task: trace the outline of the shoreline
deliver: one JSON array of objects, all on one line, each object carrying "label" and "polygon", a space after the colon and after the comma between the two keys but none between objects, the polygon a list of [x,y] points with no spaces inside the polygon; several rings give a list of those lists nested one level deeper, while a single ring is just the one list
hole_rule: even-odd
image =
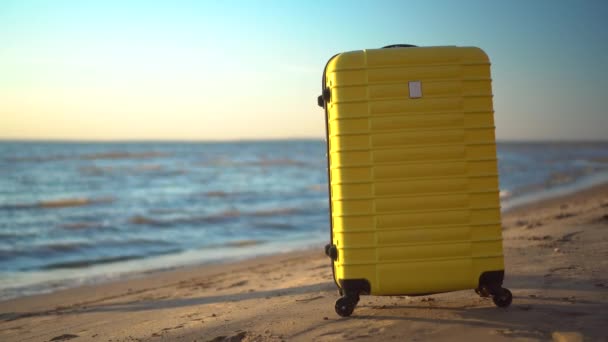
[{"label": "shoreline", "polygon": [[[113,263],[95,265],[82,271],[92,274],[85,279],[81,279],[73,276],[74,272],[79,270],[69,269],[61,269],[50,271],[41,270],[34,273],[41,274],[47,273],[55,276],[47,276],[45,281],[34,282],[30,284],[5,288],[1,291],[9,293],[0,297],[0,304],[5,301],[39,295],[51,295],[56,292],[87,286],[101,285],[147,277],[151,274],[169,272],[187,268],[194,268],[237,263],[250,260],[293,252],[322,250],[326,240],[320,241],[317,246],[311,238],[304,244],[288,243],[286,251],[278,251],[276,247],[266,242],[254,245],[238,246],[232,247],[234,254],[222,261],[221,250],[215,250],[216,257],[201,258],[202,251],[183,251],[176,254],[153,256],[146,258],[133,260],[118,265]],[[512,212],[549,203],[553,203],[580,194],[585,194],[599,187],[608,187],[608,180],[601,177],[596,179],[540,192],[522,196],[522,198],[515,198],[515,203],[502,205],[501,213],[503,217]],[[154,263],[161,263],[167,259],[172,260],[165,266],[157,267],[145,266]],[[262,251],[267,247],[271,247],[270,251]],[[135,264],[129,268],[128,263]],[[192,260],[188,261],[188,258],[200,260]],[[11,296],[11,292],[16,294]]]},{"label": "shoreline", "polygon": [[528,341],[551,339],[554,334],[572,333],[590,340],[605,338],[605,323],[608,318],[608,204],[608,183],[575,193],[529,204],[503,213],[503,238],[506,272],[505,286],[514,293],[514,302],[509,309],[497,309],[488,299],[480,298],[472,291],[462,291],[419,297],[398,296],[390,297],[363,296],[352,318],[342,320],[333,311],[334,302],[338,297],[328,260],[319,248],[276,254],[220,264],[210,264],[149,273],[137,278],[84,286],[0,302],[0,341],[56,341],[72,339],[76,341],[154,341],[165,340],[206,341],[269,341],[400,340],[401,336],[425,340],[486,340],[509,341],[515,338]]},{"label": "shoreline", "polygon": [[[84,279],[73,276],[77,269],[60,269],[52,271],[40,271],[39,274],[48,272],[53,277],[47,276],[45,281],[21,286],[7,287],[1,291],[7,293],[0,301],[0,305],[6,301],[40,295],[51,295],[60,291],[68,291],[79,287],[103,285],[143,278],[153,275],[185,269],[236,264],[251,260],[285,254],[321,250],[325,242],[319,243],[317,247],[313,242],[309,241],[302,245],[298,245],[287,242],[285,251],[277,251],[275,247],[268,251],[262,250],[272,244],[261,243],[256,245],[254,250],[250,246],[242,246],[249,248],[241,250],[239,254],[234,254],[227,258],[216,257],[200,261],[187,261],[188,255],[204,253],[200,251],[186,251],[173,255],[164,255],[129,261],[135,263],[145,262],[144,266],[166,258],[187,260],[186,261],[162,267],[144,267],[139,270],[128,270],[122,271],[111,264],[100,264],[84,270],[94,274]],[[124,269],[133,269],[137,268],[121,264]],[[26,294],[11,296],[10,292]],[[105,268],[111,273],[102,273]],[[237,253],[239,247],[233,247]],[[215,254],[220,253],[219,249]]]},{"label": "shoreline", "polygon": [[504,205],[501,204],[501,210],[503,214],[519,208],[534,204],[539,202],[550,201],[582,192],[598,187],[608,185],[608,173],[599,173],[594,175],[569,184],[547,189],[541,191],[524,194],[511,200],[506,200]]}]

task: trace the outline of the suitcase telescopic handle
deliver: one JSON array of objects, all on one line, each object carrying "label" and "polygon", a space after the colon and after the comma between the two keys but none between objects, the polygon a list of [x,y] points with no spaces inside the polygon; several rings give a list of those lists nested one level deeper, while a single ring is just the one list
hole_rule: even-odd
[{"label": "suitcase telescopic handle", "polygon": [[392,45],[388,45],[381,48],[402,48],[413,47],[417,47],[416,45],[406,44],[394,44]]}]

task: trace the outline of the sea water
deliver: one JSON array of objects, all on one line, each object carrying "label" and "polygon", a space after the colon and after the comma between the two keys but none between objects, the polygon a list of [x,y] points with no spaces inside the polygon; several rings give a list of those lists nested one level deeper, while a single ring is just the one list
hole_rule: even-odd
[{"label": "sea water", "polygon": [[[327,180],[324,142],[320,140],[285,140],[287,141],[159,143],[0,142],[0,299],[36,293],[138,273],[187,265],[231,260],[322,245],[329,240]],[[608,143],[517,143],[498,143],[501,200],[503,209],[541,198],[608,181]]]}]

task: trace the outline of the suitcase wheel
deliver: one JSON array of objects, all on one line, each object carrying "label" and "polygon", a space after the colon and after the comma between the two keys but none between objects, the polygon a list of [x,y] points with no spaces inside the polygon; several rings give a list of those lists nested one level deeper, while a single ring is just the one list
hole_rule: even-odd
[{"label": "suitcase wheel", "polygon": [[349,296],[343,296],[336,301],[335,306],[335,310],[338,315],[342,317],[347,317],[351,315],[359,301],[359,297]]},{"label": "suitcase wheel", "polygon": [[509,307],[512,301],[512,294],[509,289],[503,288],[500,294],[496,294],[493,296],[493,300],[494,304],[498,307],[504,308]]}]

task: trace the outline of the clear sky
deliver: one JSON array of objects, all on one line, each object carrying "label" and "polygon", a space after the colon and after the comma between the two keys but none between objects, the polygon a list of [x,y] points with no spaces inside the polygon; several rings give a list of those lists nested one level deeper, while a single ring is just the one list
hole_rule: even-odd
[{"label": "clear sky", "polygon": [[320,138],[324,135],[323,113],[316,105],[322,70],[328,58],[338,52],[395,44],[480,46],[487,52],[492,62],[497,138],[504,140],[608,139],[608,1],[261,1],[52,1],[2,0],[0,4],[0,138],[73,139],[153,139],[200,140],[290,138]]}]

